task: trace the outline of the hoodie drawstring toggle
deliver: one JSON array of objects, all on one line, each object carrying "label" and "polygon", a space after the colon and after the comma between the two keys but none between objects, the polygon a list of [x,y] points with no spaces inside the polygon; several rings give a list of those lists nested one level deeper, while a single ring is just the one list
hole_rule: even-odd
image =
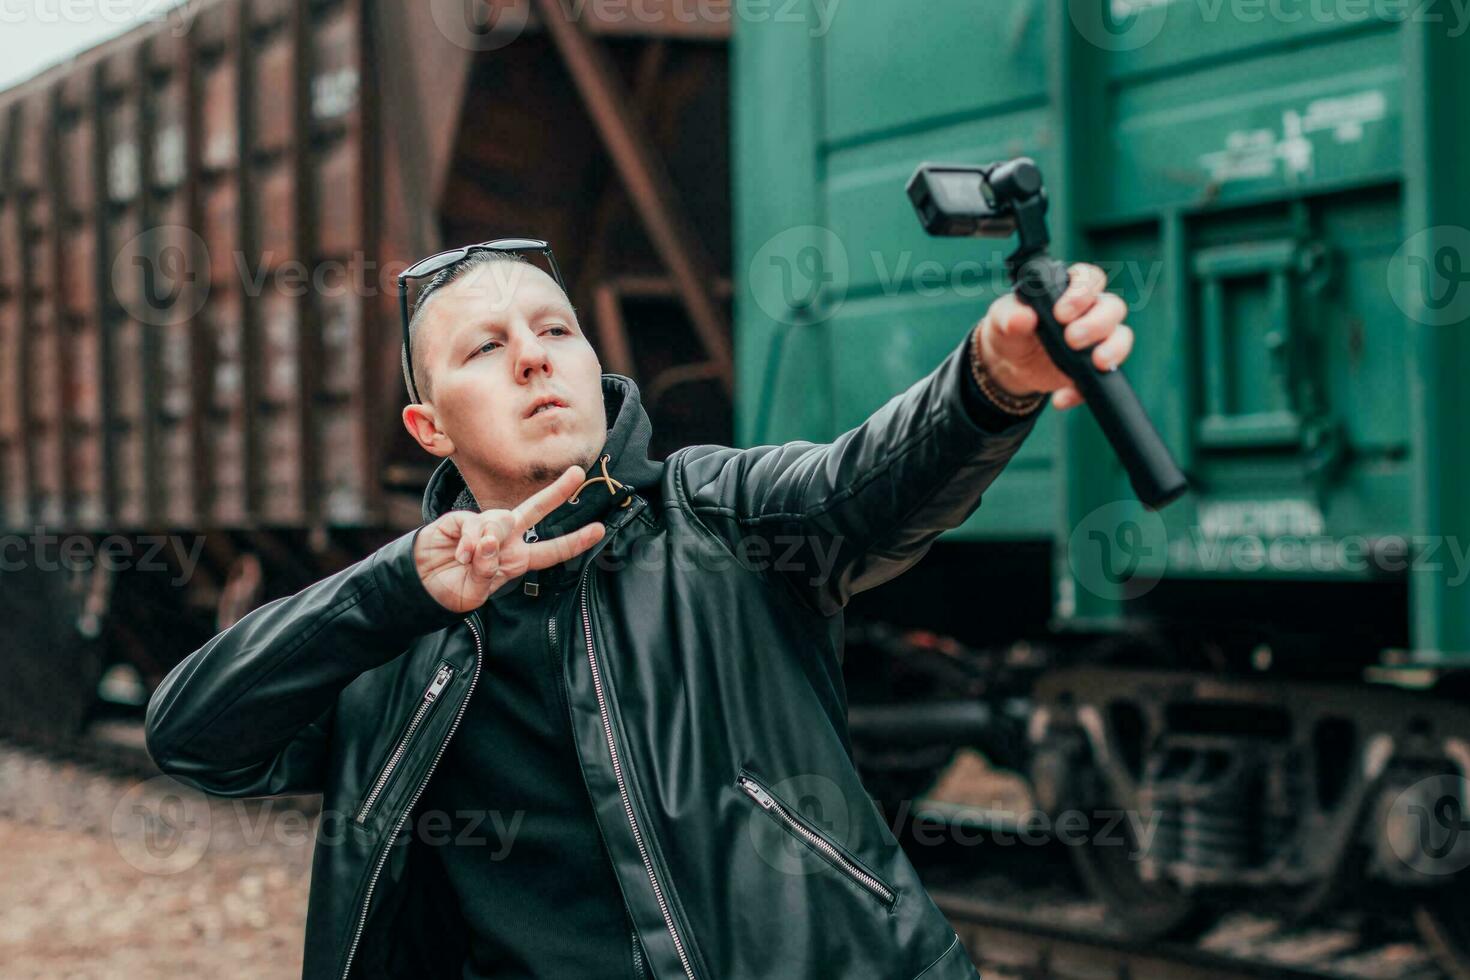
[{"label": "hoodie drawstring toggle", "polygon": [[[605,483],[609,490],[610,495],[615,496],[619,489],[634,490],[611,476],[607,470],[607,464],[611,456],[604,454],[599,461],[602,475],[590,478],[584,481],[568,499],[568,502],[574,505],[578,503],[580,494],[589,484],[598,483]],[[626,507],[633,501],[630,494],[620,506]]]}]

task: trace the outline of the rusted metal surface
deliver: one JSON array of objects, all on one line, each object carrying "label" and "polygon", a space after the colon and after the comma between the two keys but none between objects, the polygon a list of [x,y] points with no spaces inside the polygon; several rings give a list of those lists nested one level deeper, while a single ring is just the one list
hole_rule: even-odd
[{"label": "rusted metal surface", "polygon": [[[631,376],[637,373],[629,329],[623,313],[624,299],[678,299],[679,293],[676,284],[668,278],[656,277],[625,276],[601,280],[594,289],[595,321],[604,370]],[[688,382],[709,380],[720,382],[722,367],[711,359],[677,365],[656,372],[641,385],[643,403],[652,412],[669,389]],[[733,292],[733,283],[727,279],[718,279],[714,286],[715,297],[728,302]]]},{"label": "rusted metal surface", "polygon": [[0,490],[5,524],[95,529],[373,523],[377,518],[382,436],[368,407],[367,384],[377,384],[370,291],[343,280],[339,288],[317,288],[312,276],[359,267],[379,250],[376,120],[361,82],[368,45],[362,0],[312,4],[237,1],[210,3],[187,34],[151,28],[125,36],[3,97],[6,141],[0,197],[0,344],[6,390],[0,396]]},{"label": "rusted metal surface", "polygon": [[[405,0],[205,0],[186,30],[171,21],[140,28],[0,95],[0,529],[114,530],[395,527],[413,520],[393,474],[417,458],[397,419],[401,398],[393,272],[442,244],[516,233],[549,237],[585,304],[611,311],[608,368],[636,375],[639,349],[615,304],[595,302],[599,282],[641,277],[675,283],[717,377],[729,374],[725,300],[707,286],[729,261],[724,40],[729,34],[729,5],[581,3],[577,39],[557,42],[530,0],[497,0],[469,10],[468,39]],[[588,92],[588,60],[616,92]],[[676,207],[680,180],[697,198],[687,212]],[[619,96],[625,76],[638,79],[633,103]]]},{"label": "rusted metal surface", "polygon": [[561,54],[596,125],[607,150],[635,202],[650,239],[669,270],[715,374],[728,394],[733,391],[733,360],[727,319],[709,289],[714,269],[694,223],[689,218],[660,159],[630,104],[626,88],[603,49],[592,39],[583,23],[565,15],[561,0],[535,0],[542,22]]}]

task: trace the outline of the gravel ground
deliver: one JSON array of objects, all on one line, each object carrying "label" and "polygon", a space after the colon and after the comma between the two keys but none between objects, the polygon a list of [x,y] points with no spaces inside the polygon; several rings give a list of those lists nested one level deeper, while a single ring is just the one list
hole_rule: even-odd
[{"label": "gravel ground", "polygon": [[265,980],[299,977],[315,808],[314,800],[247,802],[209,799],[167,778],[125,779],[50,760],[10,746],[0,746],[0,850],[6,869],[0,880],[0,975],[9,980],[114,980],[118,978],[250,977]]}]

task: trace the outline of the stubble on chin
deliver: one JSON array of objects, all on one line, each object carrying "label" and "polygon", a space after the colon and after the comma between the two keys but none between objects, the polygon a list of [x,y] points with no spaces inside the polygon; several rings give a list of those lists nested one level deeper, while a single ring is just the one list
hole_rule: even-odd
[{"label": "stubble on chin", "polygon": [[574,458],[559,466],[548,461],[540,460],[530,463],[527,468],[525,478],[528,484],[538,487],[544,486],[554,481],[564,473],[568,467],[574,464],[580,465],[587,474],[592,472],[598,458],[598,448],[585,448],[576,454]]},{"label": "stubble on chin", "polygon": [[542,487],[552,482],[565,471],[544,462],[537,462],[529,465],[525,474],[525,482],[531,486]]}]

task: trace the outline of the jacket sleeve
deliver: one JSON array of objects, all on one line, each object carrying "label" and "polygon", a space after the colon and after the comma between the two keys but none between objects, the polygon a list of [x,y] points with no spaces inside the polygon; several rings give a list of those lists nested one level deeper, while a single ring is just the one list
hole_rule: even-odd
[{"label": "jacket sleeve", "polygon": [[362,561],[295,594],[263,605],[211,640],[172,669],[149,700],[145,729],[148,751],[161,771],[208,793],[238,797],[321,792],[336,697],[360,673],[388,662],[408,648],[416,637],[454,623],[459,617],[440,606],[421,584],[413,559],[414,531],[395,540]]},{"label": "jacket sleeve", "polygon": [[692,447],[677,454],[676,482],[690,511],[742,562],[755,562],[782,574],[804,601],[824,616],[836,613],[856,594],[892,579],[918,562],[941,533],[959,526],[978,508],[983,491],[993,482],[1032,429],[1042,408],[1023,418],[1005,417],[980,394],[969,369],[969,334],[933,372],[887,402],[864,422],[827,445],[798,442],[740,450],[711,446]]}]

